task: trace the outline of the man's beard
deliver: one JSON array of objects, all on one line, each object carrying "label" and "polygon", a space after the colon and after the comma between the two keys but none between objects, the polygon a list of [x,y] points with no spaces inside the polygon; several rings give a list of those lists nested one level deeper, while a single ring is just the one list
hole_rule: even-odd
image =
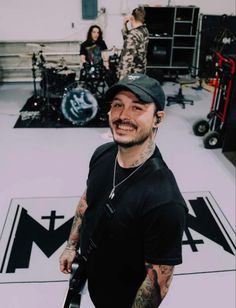
[{"label": "man's beard", "polygon": [[[121,141],[115,140],[114,134],[112,129],[111,126],[110,127],[113,137],[114,142],[119,146],[124,148],[128,148],[139,145],[143,144],[146,140],[150,138],[150,131],[146,131],[132,140],[128,141]],[[118,120],[112,124],[116,124],[115,125],[120,123],[120,125],[122,121]],[[137,128],[136,125],[135,128]]]},{"label": "man's beard", "polygon": [[125,148],[131,148],[131,147],[143,144],[149,137],[149,135],[145,135],[147,136],[143,136],[139,138],[137,138],[133,140],[126,142],[116,141],[114,138],[114,142],[119,146]]}]

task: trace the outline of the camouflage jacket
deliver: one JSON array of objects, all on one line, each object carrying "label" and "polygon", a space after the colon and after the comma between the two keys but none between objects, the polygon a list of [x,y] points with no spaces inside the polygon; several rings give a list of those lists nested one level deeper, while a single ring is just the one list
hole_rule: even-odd
[{"label": "camouflage jacket", "polygon": [[127,31],[127,30],[123,29],[122,31],[124,42],[122,51],[120,56],[120,60],[117,74],[119,79],[123,78],[126,75],[132,73],[145,73],[146,69],[147,61],[147,50],[149,39],[149,33],[146,25],[142,25],[138,27]]}]

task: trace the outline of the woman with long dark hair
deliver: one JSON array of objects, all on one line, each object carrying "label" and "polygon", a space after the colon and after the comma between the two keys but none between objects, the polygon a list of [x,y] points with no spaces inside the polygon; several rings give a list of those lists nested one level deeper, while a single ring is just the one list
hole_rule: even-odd
[{"label": "woman with long dark hair", "polygon": [[101,28],[97,25],[91,25],[89,29],[87,35],[87,39],[81,44],[80,53],[80,60],[82,64],[86,62],[90,63],[91,64],[97,64],[102,63],[103,59],[102,58],[102,51],[106,50],[107,46],[104,40],[103,39],[103,34]]}]

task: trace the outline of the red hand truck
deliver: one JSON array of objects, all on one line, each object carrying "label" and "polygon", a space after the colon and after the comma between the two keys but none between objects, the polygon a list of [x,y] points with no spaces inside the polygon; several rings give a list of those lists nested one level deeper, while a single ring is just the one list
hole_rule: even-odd
[{"label": "red hand truck", "polygon": [[205,148],[211,149],[218,148],[222,147],[224,137],[224,133],[225,123],[227,115],[231,92],[232,85],[232,81],[235,74],[236,69],[236,65],[235,60],[229,57],[222,56],[219,52],[215,52],[215,65],[216,69],[215,76],[214,89],[210,111],[207,116],[207,120],[205,119],[198,120],[193,126],[193,131],[195,135],[200,136],[204,136],[203,141]]}]

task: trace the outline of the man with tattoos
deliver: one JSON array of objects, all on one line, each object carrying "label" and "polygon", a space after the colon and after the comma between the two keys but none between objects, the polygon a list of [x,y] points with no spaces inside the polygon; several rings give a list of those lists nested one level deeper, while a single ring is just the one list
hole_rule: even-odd
[{"label": "man with tattoos", "polygon": [[92,300],[96,308],[157,308],[167,293],[173,276],[174,266],[182,262],[182,237],[185,225],[185,219],[187,208],[178,187],[173,174],[164,161],[155,143],[155,139],[158,128],[164,117],[165,95],[158,81],[143,74],[136,73],[125,77],[107,91],[106,95],[107,101],[111,103],[109,114],[109,123],[114,142],[104,144],[97,148],[90,161],[87,187],[76,209],[76,213],[67,245],[60,258],[60,270],[65,273],[69,273],[80,241],[80,250],[82,255],[86,253],[89,244],[89,240],[104,210],[104,206],[108,204],[116,211],[104,227],[105,231],[102,240],[89,256],[87,262],[88,289]]}]

